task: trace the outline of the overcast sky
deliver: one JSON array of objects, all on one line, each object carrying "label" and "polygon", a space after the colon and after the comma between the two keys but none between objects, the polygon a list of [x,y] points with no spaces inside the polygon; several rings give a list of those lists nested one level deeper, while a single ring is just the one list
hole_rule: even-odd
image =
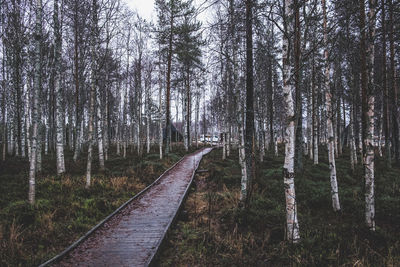
[{"label": "overcast sky", "polygon": [[[140,16],[149,21],[153,20],[155,23],[156,19],[156,15],[154,11],[154,0],[124,0],[132,10],[135,10]],[[152,17],[153,14],[153,19]]]},{"label": "overcast sky", "polygon": [[[155,22],[157,21],[156,14],[154,10],[154,0],[124,0],[131,9],[137,11],[137,12],[140,16],[148,21],[152,21]],[[204,26],[209,14],[209,9],[204,12],[201,13],[198,17],[199,20],[203,22],[203,26]],[[195,6],[198,6],[206,0],[195,0],[194,3]]]}]

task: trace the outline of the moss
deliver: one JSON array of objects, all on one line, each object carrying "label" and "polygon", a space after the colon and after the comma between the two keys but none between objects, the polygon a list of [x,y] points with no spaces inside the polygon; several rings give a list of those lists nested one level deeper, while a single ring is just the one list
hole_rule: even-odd
[{"label": "moss", "polygon": [[247,210],[238,207],[241,174],[236,151],[232,151],[231,158],[222,162],[222,150],[212,151],[202,162],[200,169],[209,169],[207,173],[197,175],[197,187],[190,194],[184,208],[186,215],[185,221],[178,222],[168,240],[168,247],[161,254],[159,264],[163,266],[187,265],[200,266],[351,266],[355,265],[376,266],[400,266],[399,216],[400,198],[400,168],[387,169],[383,160],[377,158],[376,171],[376,214],[377,228],[376,232],[369,231],[364,225],[364,202],[362,168],[360,163],[353,172],[350,168],[348,151],[337,160],[337,172],[342,213],[333,212],[331,205],[329,170],[325,148],[320,148],[320,164],[315,166],[309,159],[305,159],[303,172],[297,174],[295,179],[301,239],[300,244],[294,245],[284,242],[285,228],[285,203],[282,173],[283,157],[274,157],[269,153],[263,162],[257,162],[257,167],[250,204]]},{"label": "moss", "polygon": [[33,207],[26,201],[28,189],[28,161],[17,158],[9,158],[4,162],[0,162],[0,180],[3,184],[0,188],[0,266],[36,266],[58,253],[90,229],[113,211],[155,179],[185,153],[184,149],[173,147],[177,150],[161,161],[153,148],[153,154],[139,157],[135,154],[128,153],[127,158],[115,156],[114,152],[110,152],[110,157],[106,164],[106,172],[99,172],[97,157],[93,163],[93,174],[92,185],[86,190],[85,185],[86,156],[84,152],[76,163],[72,161],[72,152],[67,150],[65,156],[67,173],[61,176],[55,176],[55,159],[51,155],[43,157],[43,170],[36,178],[36,201]]}]

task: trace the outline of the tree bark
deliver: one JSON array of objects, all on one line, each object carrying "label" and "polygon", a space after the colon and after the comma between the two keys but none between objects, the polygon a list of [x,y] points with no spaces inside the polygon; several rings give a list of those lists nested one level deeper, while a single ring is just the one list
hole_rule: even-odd
[{"label": "tree bark", "polygon": [[326,5],[325,0],[322,0],[323,16],[324,43],[325,51],[324,49],[325,71],[325,92],[327,115],[327,122],[328,144],[328,155],[330,171],[331,193],[332,200],[332,204],[334,211],[340,211],[340,206],[336,173],[335,156],[335,152],[334,135],[332,121],[333,116],[332,107],[332,96],[330,90],[330,71],[329,62],[328,49],[327,22]]},{"label": "tree bark", "polygon": [[292,34],[293,30],[293,8],[292,10],[293,0],[285,0],[284,14],[285,14],[284,22],[285,32],[283,39],[282,57],[283,63],[283,92],[286,114],[287,121],[285,137],[285,159],[283,168],[286,204],[286,236],[287,240],[293,243],[297,243],[300,239],[299,226],[297,216],[297,206],[295,192],[295,186],[294,182],[295,176],[294,168],[295,150],[295,121],[294,106],[292,94],[292,86],[290,82],[291,71],[290,62],[290,42],[289,38]]},{"label": "tree bark", "polygon": [[167,82],[166,91],[166,141],[165,154],[168,155],[170,150],[171,129],[170,112],[170,100],[171,78],[172,56],[173,34],[174,20],[174,16],[171,12],[170,17],[170,29],[168,45],[167,69],[167,77],[166,84]]},{"label": "tree bark", "polygon": [[74,31],[74,72],[75,94],[75,127],[75,143],[73,160],[76,162],[79,156],[81,148],[81,141],[80,134],[83,129],[81,129],[80,107],[79,96],[79,85],[78,56],[78,0],[74,1],[74,19],[73,23]]},{"label": "tree bark", "polygon": [[28,199],[30,204],[33,205],[35,202],[35,191],[36,165],[38,145],[38,128],[39,118],[38,113],[39,103],[39,99],[41,88],[41,49],[42,27],[42,0],[36,0],[36,13],[35,36],[35,58],[34,81],[33,96],[32,119],[33,124],[32,139],[32,147],[29,174],[29,186]]},{"label": "tree bark", "polygon": [[104,171],[105,169],[104,149],[103,140],[103,122],[101,108],[101,101],[99,88],[96,85],[96,92],[97,112],[97,134],[98,148],[99,166],[101,171]]},{"label": "tree bark", "polygon": [[383,123],[385,138],[385,149],[386,163],[387,167],[391,168],[392,166],[391,144],[390,131],[390,119],[389,96],[389,88],[387,85],[387,74],[386,61],[387,63],[386,56],[386,13],[385,0],[381,0],[382,6],[382,54],[383,58],[382,73],[383,85],[382,83],[383,89]]},{"label": "tree bark", "polygon": [[[366,223],[370,230],[375,231],[375,225],[374,186],[374,146],[373,142],[374,130],[374,106],[373,85],[373,79],[374,49],[375,27],[375,0],[369,0],[368,25],[366,28],[365,17],[365,4],[363,0],[360,0],[360,24],[361,38],[360,42],[361,62],[362,115],[362,126],[363,148],[363,159],[365,182],[365,217]],[[368,47],[366,44],[368,41]]]},{"label": "tree bark", "polygon": [[65,172],[64,150],[63,125],[63,111],[62,102],[61,102],[63,98],[61,84],[61,65],[62,37],[62,31],[60,28],[59,15],[59,5],[58,0],[54,0],[54,18],[53,16],[54,24],[54,31],[55,35],[54,46],[54,56],[55,78],[55,86],[56,108],[56,150],[57,174],[59,175]]},{"label": "tree bark", "polygon": [[398,89],[396,79],[395,55],[394,32],[394,26],[393,11],[394,7],[392,1],[393,0],[388,0],[389,8],[389,38],[390,48],[389,46],[390,52],[390,72],[391,86],[392,108],[392,123],[393,127],[392,128],[393,132],[392,137],[392,142],[394,146],[393,149],[393,153],[397,164],[400,164],[400,146],[399,131],[400,121],[399,123],[400,109],[398,103]]},{"label": "tree bark", "polygon": [[302,127],[303,121],[303,115],[301,83],[301,65],[300,60],[301,54],[300,43],[301,45],[300,36],[301,32],[300,25],[300,14],[299,10],[300,8],[300,4],[298,0],[294,0],[295,16],[295,29],[294,52],[294,59],[295,67],[294,65],[295,74],[294,72],[295,80],[296,112],[296,126],[295,133],[296,137],[295,152],[295,160],[296,168],[298,172],[302,172],[303,168],[303,131]]},{"label": "tree bark", "polygon": [[91,74],[90,81],[91,79],[90,98],[89,116],[88,129],[88,156],[86,174],[86,188],[90,187],[91,183],[91,169],[92,161],[94,133],[95,103],[96,99],[95,97],[96,93],[97,64],[97,50],[96,52],[97,44],[97,0],[92,0],[92,6],[91,37],[91,45],[90,43],[91,51]]},{"label": "tree bark", "polygon": [[253,104],[254,100],[253,93],[254,95],[253,74],[253,37],[252,30],[253,24],[252,20],[253,0],[246,0],[246,105],[245,114],[246,118],[245,123],[244,148],[244,159],[246,167],[246,176],[242,178],[242,185],[246,182],[246,190],[243,191],[243,186],[242,188],[241,201],[244,207],[248,207],[249,203],[250,196],[252,188],[252,181],[254,177],[255,166],[254,151],[254,111]]}]

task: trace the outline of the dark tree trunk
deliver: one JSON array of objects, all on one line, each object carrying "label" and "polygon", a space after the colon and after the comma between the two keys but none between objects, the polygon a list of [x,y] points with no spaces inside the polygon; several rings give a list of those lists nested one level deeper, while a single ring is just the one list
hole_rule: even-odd
[{"label": "dark tree trunk", "polygon": [[247,171],[247,190],[248,190],[246,198],[244,201],[245,206],[248,206],[251,192],[251,187],[254,176],[254,121],[254,117],[253,98],[254,91],[253,78],[253,61],[252,18],[253,0],[246,0],[246,111],[245,134],[245,159]]},{"label": "dark tree trunk", "polygon": [[300,7],[299,1],[295,0],[294,2],[295,12],[295,44],[294,49],[295,71],[296,109],[296,114],[297,118],[296,123],[297,123],[296,128],[296,151],[295,155],[296,159],[296,170],[300,173],[303,169],[303,136],[302,125],[303,121],[302,110],[302,104],[301,81],[301,73],[300,58],[301,54],[300,43],[300,33],[301,35],[300,26],[300,15],[299,11]]},{"label": "dark tree trunk", "polygon": [[386,54],[386,28],[385,5],[385,0],[381,0],[382,10],[382,44],[383,66],[382,72],[383,78],[382,76],[383,82],[383,103],[384,107],[383,112],[384,127],[385,141],[385,149],[386,163],[389,168],[391,167],[391,153],[390,122],[390,116],[389,99],[389,95],[387,83],[387,70],[386,65],[387,61]]},{"label": "dark tree trunk", "polygon": [[167,70],[167,75],[166,102],[166,141],[165,154],[168,155],[169,153],[170,147],[171,131],[170,110],[170,100],[171,78],[171,74],[172,52],[173,31],[173,27],[174,19],[173,14],[171,14],[170,23],[170,29],[169,44],[168,49]]},{"label": "dark tree trunk", "polygon": [[389,31],[390,53],[390,70],[391,86],[392,108],[392,115],[393,135],[392,135],[394,147],[393,152],[395,157],[396,163],[400,164],[400,150],[399,129],[399,111],[398,102],[397,97],[398,99],[398,94],[396,80],[395,57],[394,39],[393,35],[394,35],[393,6],[392,0],[389,0]]}]

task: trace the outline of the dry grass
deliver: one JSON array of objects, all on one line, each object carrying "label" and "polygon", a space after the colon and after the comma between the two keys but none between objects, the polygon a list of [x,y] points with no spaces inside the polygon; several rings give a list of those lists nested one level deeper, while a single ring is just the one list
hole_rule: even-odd
[{"label": "dry grass", "polygon": [[14,219],[9,229],[9,236],[7,246],[8,246],[12,256],[14,256],[18,254],[21,250],[23,243],[22,232],[23,234],[22,225],[18,225]]}]

